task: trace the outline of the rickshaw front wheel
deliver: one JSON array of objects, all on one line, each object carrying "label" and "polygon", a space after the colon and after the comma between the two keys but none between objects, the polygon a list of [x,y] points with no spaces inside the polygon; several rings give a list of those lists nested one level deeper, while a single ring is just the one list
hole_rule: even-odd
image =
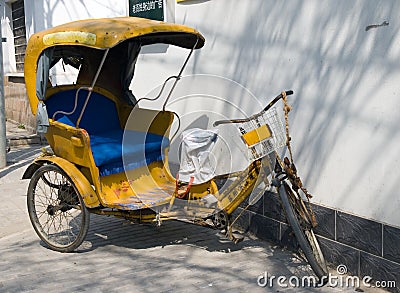
[{"label": "rickshaw front wheel", "polygon": [[306,211],[306,206],[301,198],[297,196],[297,195],[291,187],[288,182],[284,181],[280,184],[278,184],[278,190],[283,208],[284,208],[287,220],[291,227],[295,235],[299,245],[305,257],[319,280],[318,286],[322,286],[326,284],[328,280],[328,269],[321,249],[320,248],[318,241],[313,231],[311,220],[308,215],[308,207]]},{"label": "rickshaw front wheel", "polygon": [[71,252],[78,248],[84,240],[88,231],[89,227],[90,214],[86,208],[82,198],[73,182],[62,169],[55,165],[49,164],[41,167],[33,174],[28,188],[27,201],[28,212],[32,224],[36,232],[40,238],[50,249],[61,252]]}]

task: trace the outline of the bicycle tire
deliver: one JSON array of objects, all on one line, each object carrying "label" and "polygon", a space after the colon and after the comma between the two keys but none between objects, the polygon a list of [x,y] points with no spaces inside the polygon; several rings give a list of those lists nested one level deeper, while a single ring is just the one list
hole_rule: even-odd
[{"label": "bicycle tire", "polygon": [[61,252],[72,252],[80,246],[86,237],[89,228],[90,214],[86,208],[82,198],[72,181],[58,166],[49,164],[41,167],[34,173],[28,186],[27,201],[28,212],[30,220],[35,231],[39,237],[50,249]]},{"label": "bicycle tire", "polygon": [[299,215],[295,213],[296,210],[289,199],[287,189],[294,194],[290,186],[287,182],[283,181],[278,188],[278,192],[280,196],[283,208],[286,214],[287,219],[295,235],[299,245],[303,252],[308,262],[319,280],[319,285],[324,285],[328,280],[328,271],[326,263],[323,254],[321,250],[317,239],[311,227],[305,227],[303,228],[299,221]]}]

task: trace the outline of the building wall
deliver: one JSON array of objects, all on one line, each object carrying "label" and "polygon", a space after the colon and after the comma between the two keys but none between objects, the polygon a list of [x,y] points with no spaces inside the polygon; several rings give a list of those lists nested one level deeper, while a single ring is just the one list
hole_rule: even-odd
[{"label": "building wall", "polygon": [[[398,105],[400,94],[398,83],[400,79],[399,24],[396,19],[400,3],[396,1],[310,1],[284,1],[250,0],[246,1],[213,0],[209,1],[189,1],[184,5],[176,4],[176,21],[195,27],[206,36],[206,45],[200,52],[196,52],[185,73],[196,75],[182,79],[183,86],[177,89],[176,94],[169,106],[182,114],[190,113],[187,123],[199,119],[195,126],[210,126],[216,112],[231,118],[254,113],[272,97],[284,89],[294,89],[295,95],[289,98],[293,107],[290,117],[293,150],[299,172],[307,188],[314,196],[312,200],[319,225],[316,231],[327,260],[336,265],[345,264],[351,273],[361,276],[369,275],[377,280],[394,280],[399,292],[400,258],[400,197],[397,187],[400,177],[397,167],[399,160],[397,156],[400,139]],[[238,225],[259,237],[287,245],[288,228],[277,198],[267,192],[257,204],[244,213]],[[157,93],[148,81],[160,84],[167,74],[177,74],[177,69],[173,65],[182,64],[182,58],[177,57],[180,50],[169,48],[171,62],[154,56],[143,56],[141,60],[147,65],[142,73],[137,72],[135,92],[138,97]],[[228,152],[218,162],[218,168],[235,168],[242,159],[229,142]],[[161,65],[164,76],[158,78],[156,74]],[[204,104],[195,102],[193,98],[203,98]],[[210,119],[201,119],[206,111]],[[218,97],[230,101],[222,104]]]},{"label": "building wall", "polygon": [[2,43],[3,57],[3,64],[4,74],[8,75],[7,74],[16,72],[15,56],[14,43],[12,28],[12,21],[11,10],[10,6],[5,3],[4,1],[0,1],[0,12],[1,22],[2,36],[6,41]]},{"label": "building wall", "polygon": [[32,114],[26,93],[26,89],[23,77],[7,76],[5,79],[4,89],[5,101],[5,115],[8,120],[16,122],[22,126],[29,131],[33,133],[35,132],[36,120]]},{"label": "building wall", "polygon": [[35,32],[67,22],[75,20],[96,17],[109,17],[126,15],[128,1],[109,0],[99,1],[87,1],[89,0],[81,1],[79,0],[63,1],[52,0],[48,1],[41,0],[37,1],[25,1],[26,20],[27,32],[30,35]]},{"label": "building wall", "polygon": [[[185,84],[176,96],[180,98],[185,90],[190,93],[194,92],[193,88],[200,87],[208,96],[214,89],[215,95],[229,99],[239,109],[227,109],[225,104],[211,103],[213,111],[231,117],[255,112],[272,97],[284,89],[294,89],[295,95],[289,99],[294,107],[290,115],[294,155],[301,175],[311,193],[315,194],[314,202],[343,211],[400,227],[400,197],[397,189],[400,173],[396,171],[399,160],[397,156],[400,133],[398,126],[400,117],[396,109],[400,95],[398,84],[400,74],[398,42],[400,37],[396,14],[400,3],[393,1],[293,1],[289,3],[263,0],[241,1],[189,1],[184,5],[176,4],[176,21],[198,28],[206,36],[206,45],[200,52],[196,52],[185,73],[190,74],[216,75],[234,81],[226,85],[214,80],[209,82],[215,87],[210,89],[204,84],[197,86],[194,77],[191,84]],[[134,87],[134,91],[138,97],[148,94],[155,95],[154,84],[160,84],[168,74],[176,74],[178,70],[176,64],[182,64],[181,50],[170,48],[168,61],[162,56],[144,56],[140,61],[146,62],[146,67],[139,64]],[[240,89],[240,84],[250,92],[244,97],[233,93],[232,89]],[[188,112],[190,105],[182,105],[177,108]],[[198,109],[198,102],[192,102],[192,108]],[[376,26],[387,21],[389,25]]]}]

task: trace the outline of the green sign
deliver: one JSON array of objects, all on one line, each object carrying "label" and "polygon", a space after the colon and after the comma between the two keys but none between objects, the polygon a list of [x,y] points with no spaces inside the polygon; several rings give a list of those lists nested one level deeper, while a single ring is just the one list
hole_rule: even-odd
[{"label": "green sign", "polygon": [[145,18],[162,21],[164,20],[164,5],[163,0],[129,0],[129,16],[132,16]]}]

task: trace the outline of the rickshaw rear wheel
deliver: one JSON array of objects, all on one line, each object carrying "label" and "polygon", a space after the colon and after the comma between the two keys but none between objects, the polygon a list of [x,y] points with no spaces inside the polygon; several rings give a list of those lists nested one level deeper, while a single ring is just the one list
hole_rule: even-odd
[{"label": "rickshaw rear wheel", "polygon": [[29,184],[27,198],[27,204],[29,216],[34,229],[40,238],[50,249],[61,252],[71,252],[78,248],[84,240],[88,231],[89,227],[90,214],[86,208],[82,198],[73,182],[62,169],[55,165],[49,164],[41,167],[34,173]]}]

